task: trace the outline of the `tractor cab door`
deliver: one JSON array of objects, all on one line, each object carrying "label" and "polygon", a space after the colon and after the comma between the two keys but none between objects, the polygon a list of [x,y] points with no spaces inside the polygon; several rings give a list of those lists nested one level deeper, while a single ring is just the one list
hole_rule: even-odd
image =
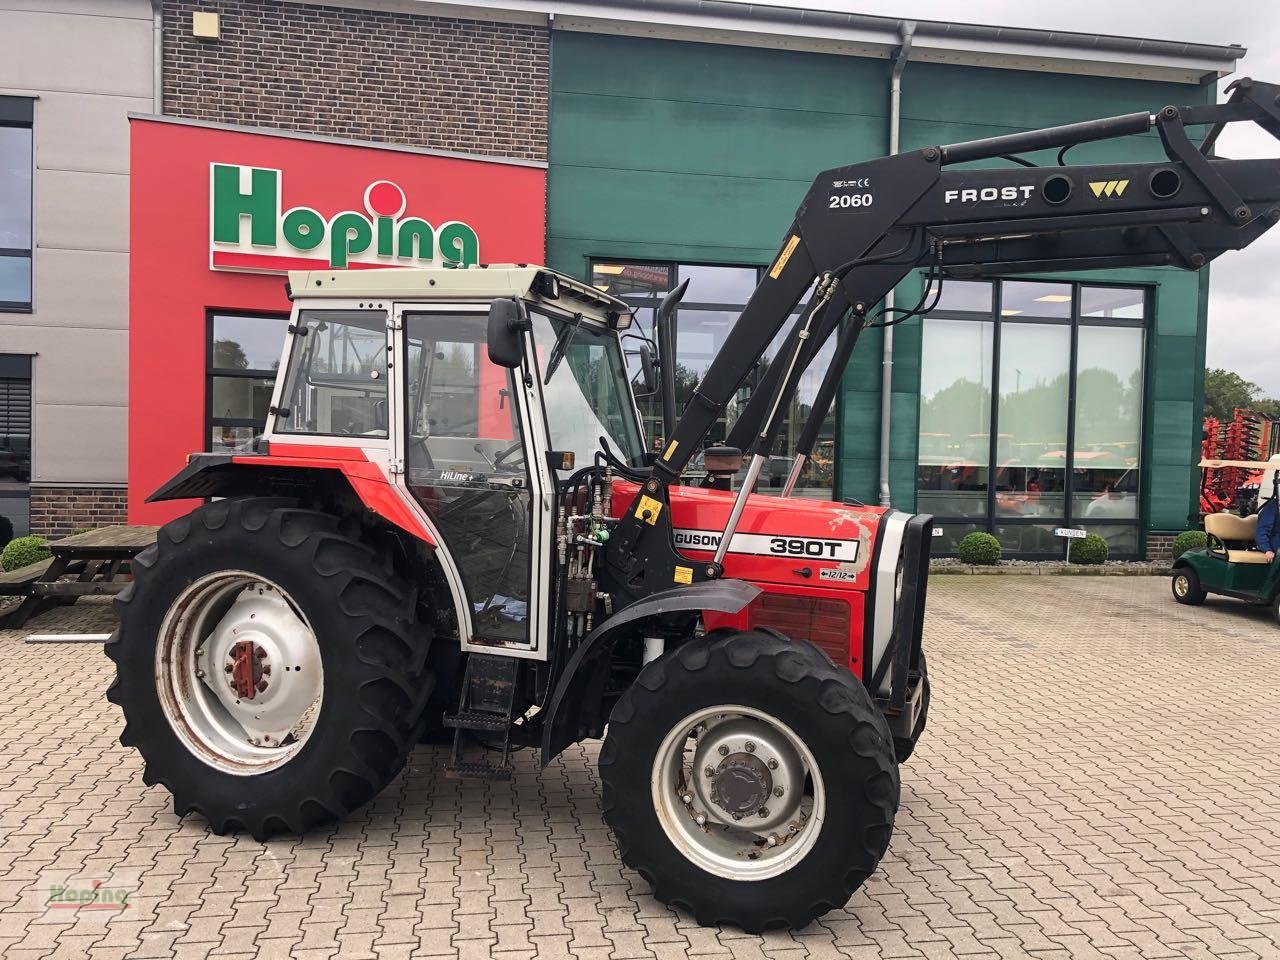
[{"label": "tractor cab door", "polygon": [[545,658],[544,626],[547,613],[550,506],[545,455],[536,438],[547,436],[540,406],[521,369],[509,370],[489,361],[486,343],[487,310],[482,307],[433,305],[419,309],[407,305],[397,309],[405,351],[398,396],[403,399],[397,425],[402,430],[403,482],[437,529],[461,579],[472,626],[462,629],[463,649],[505,647],[513,654]]}]

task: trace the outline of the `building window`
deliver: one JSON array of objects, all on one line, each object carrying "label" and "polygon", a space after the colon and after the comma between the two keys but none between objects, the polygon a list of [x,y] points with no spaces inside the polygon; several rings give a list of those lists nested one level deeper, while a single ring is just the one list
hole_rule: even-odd
[{"label": "building window", "polygon": [[289,318],[279,315],[249,315],[218,313],[210,316],[207,373],[207,396],[209,451],[220,452],[243,448],[264,430]]},{"label": "building window", "polygon": [[[635,309],[636,332],[652,338],[655,310],[667,292],[686,279],[691,283],[677,314],[677,353],[676,376],[677,412],[682,411],[758,283],[762,267],[706,265],[655,262],[592,261],[591,282],[601,290],[622,298]],[[780,493],[794,461],[796,442],[835,346],[828,341],[802,377],[781,432],[781,441],[762,472],[756,488],[758,493]],[[835,414],[830,412],[793,493],[818,498],[832,498],[836,458]],[[795,316],[785,325],[704,440],[706,446],[722,442],[784,341]],[[638,400],[647,437],[652,447],[662,436],[660,399],[656,395]],[[633,373],[639,371],[638,354],[632,341],[624,340]],[[694,458],[685,472],[691,479],[700,476],[701,456]]]},{"label": "building window", "polygon": [[0,354],[0,547],[5,541],[11,525],[14,537],[29,533],[29,502],[31,467],[31,428],[32,424],[31,357],[23,355]]},{"label": "building window", "polygon": [[994,282],[946,281],[937,309],[924,320],[916,508],[937,517],[943,531],[934,552],[953,552],[960,538],[977,529],[994,533],[1008,556],[1061,556],[1064,542],[1052,534],[1055,527],[1080,527],[1105,537],[1114,556],[1136,556],[1140,549],[1138,506],[1147,292],[1145,288],[1010,280]]},{"label": "building window", "polygon": [[0,311],[17,312],[30,312],[32,305],[32,258],[33,111],[34,101],[29,98],[0,96]]}]

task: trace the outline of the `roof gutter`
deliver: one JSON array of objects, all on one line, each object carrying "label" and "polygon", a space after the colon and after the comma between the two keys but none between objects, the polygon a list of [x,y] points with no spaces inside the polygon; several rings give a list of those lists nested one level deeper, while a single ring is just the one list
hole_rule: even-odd
[{"label": "roof gutter", "polygon": [[[894,326],[884,327],[882,345],[882,374],[879,447],[879,504],[884,507],[891,506],[890,473],[890,436],[891,426],[893,370]],[[911,51],[916,23],[902,20],[899,25],[901,42],[893,59],[890,82],[889,123],[888,135],[889,155],[898,154],[900,146],[901,97],[901,79]],[[889,312],[895,306],[894,291],[890,289],[885,298],[885,305]]]}]

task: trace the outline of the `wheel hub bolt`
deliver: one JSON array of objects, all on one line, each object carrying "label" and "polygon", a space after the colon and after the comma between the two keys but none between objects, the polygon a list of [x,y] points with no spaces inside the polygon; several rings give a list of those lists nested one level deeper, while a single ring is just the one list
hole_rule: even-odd
[{"label": "wheel hub bolt", "polygon": [[686,793],[682,795],[682,801],[686,804],[692,804],[693,798],[691,794]]},{"label": "wheel hub bolt", "polygon": [[704,826],[706,823],[707,818],[706,818],[705,814],[699,813],[696,817],[696,823],[700,826]]},{"label": "wheel hub bolt", "polygon": [[783,796],[784,792],[783,788],[780,786],[774,787],[774,796],[780,798]]},{"label": "wheel hub bolt", "polygon": [[756,744],[753,741],[747,740],[744,746],[747,752],[754,752],[756,748]]},{"label": "wheel hub bolt", "polygon": [[233,670],[233,666],[231,664],[227,664],[224,668],[224,672],[230,674]]},{"label": "wheel hub bolt", "polygon": [[732,814],[732,818],[736,821],[740,821],[743,816],[741,813],[735,812]]},{"label": "wheel hub bolt", "polygon": [[775,834],[770,834],[768,838],[768,845],[771,847],[779,845],[779,837]]},{"label": "wheel hub bolt", "polygon": [[715,773],[715,768],[708,764],[704,769],[704,776],[709,777],[713,777]]},{"label": "wheel hub bolt", "polygon": [[727,756],[729,753],[729,749],[727,745],[722,745],[718,749],[719,755],[723,756]]},{"label": "wheel hub bolt", "polygon": [[778,768],[779,764],[778,760],[775,758],[770,758],[767,763],[769,769],[774,770]]},{"label": "wheel hub bolt", "polygon": [[758,815],[762,818],[768,817],[769,811],[767,807],[761,807],[758,812]]}]

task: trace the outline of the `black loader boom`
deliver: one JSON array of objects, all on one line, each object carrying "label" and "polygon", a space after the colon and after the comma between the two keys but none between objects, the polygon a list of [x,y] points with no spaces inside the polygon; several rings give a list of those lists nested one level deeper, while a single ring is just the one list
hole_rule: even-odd
[{"label": "black loader boom", "polygon": [[[694,568],[694,580],[714,580],[722,574],[721,561],[803,371],[826,341],[837,335],[834,354],[803,429],[786,491],[790,491],[814,443],[861,330],[891,325],[933,309],[946,277],[1144,266],[1201,267],[1225,251],[1243,248],[1280,220],[1280,160],[1216,160],[1210,152],[1225,123],[1251,120],[1280,140],[1280,86],[1241,78],[1230,86],[1227,102],[1144,112],[918,150],[824,171],[814,180],[773,260],[656,458],[650,475],[608,544],[608,563],[619,590],[637,598],[668,587],[680,558],[673,545],[670,518],[668,491],[803,296],[810,298],[763,380],[737,421],[726,443],[751,459],[713,563]],[[1155,128],[1167,158],[1157,162],[1066,166],[1065,155],[1074,145],[1146,133]],[[910,308],[877,311],[875,307],[909,272],[927,268],[922,300]],[[1057,165],[1039,167],[1018,154],[1057,148]],[[1002,158],[1013,165],[990,169],[956,165]],[[1188,128],[1209,128],[1198,144],[1189,139]]]}]

